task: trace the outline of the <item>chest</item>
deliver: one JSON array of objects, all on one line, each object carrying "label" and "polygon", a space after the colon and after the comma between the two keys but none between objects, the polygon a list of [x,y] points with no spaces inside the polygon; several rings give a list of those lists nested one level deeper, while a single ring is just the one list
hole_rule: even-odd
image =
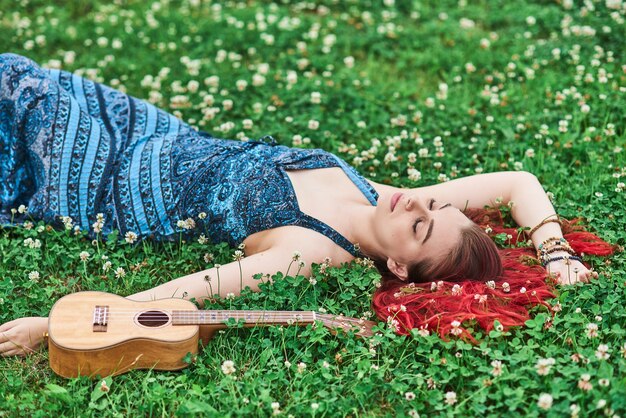
[{"label": "chest", "polygon": [[[340,167],[285,171],[295,193],[300,211],[328,225],[350,241],[351,235],[349,228],[349,221],[350,213],[356,205],[371,205],[362,192]],[[246,252],[253,253],[262,251],[289,241],[301,241],[314,242],[316,247],[327,256],[331,252],[337,254],[337,249],[344,253],[348,254],[327,237],[315,231],[293,226],[286,226],[262,231],[253,234],[245,239]]]}]

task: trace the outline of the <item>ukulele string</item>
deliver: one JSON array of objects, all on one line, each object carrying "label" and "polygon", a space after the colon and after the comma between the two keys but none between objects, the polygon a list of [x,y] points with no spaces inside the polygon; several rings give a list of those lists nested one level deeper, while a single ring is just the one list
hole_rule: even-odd
[{"label": "ukulele string", "polygon": [[200,319],[204,321],[208,320],[223,321],[231,319],[239,320],[240,319],[246,320],[287,322],[291,320],[297,322],[311,322],[315,319],[324,321],[358,323],[362,320],[343,316],[319,317],[323,314],[318,314],[313,318],[314,311],[264,311],[260,313],[250,313],[247,311],[215,311],[211,310],[201,311],[179,311],[175,314],[171,311],[163,310],[141,311],[122,309],[107,312],[107,319],[112,318],[125,318],[129,316],[134,317],[142,316],[142,322],[164,322],[163,315],[167,316],[167,322],[175,316],[177,320],[196,320]]}]

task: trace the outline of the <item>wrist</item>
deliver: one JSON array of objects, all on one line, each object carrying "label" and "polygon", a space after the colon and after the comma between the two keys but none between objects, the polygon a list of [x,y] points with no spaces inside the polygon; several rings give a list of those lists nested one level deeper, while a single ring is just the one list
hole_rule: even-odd
[{"label": "wrist", "polygon": [[569,264],[573,261],[577,261],[582,263],[582,258],[578,256],[570,254],[564,251],[562,255],[557,255],[551,254],[546,257],[542,257],[541,261],[542,267],[546,267],[550,264],[558,262],[562,263]]}]

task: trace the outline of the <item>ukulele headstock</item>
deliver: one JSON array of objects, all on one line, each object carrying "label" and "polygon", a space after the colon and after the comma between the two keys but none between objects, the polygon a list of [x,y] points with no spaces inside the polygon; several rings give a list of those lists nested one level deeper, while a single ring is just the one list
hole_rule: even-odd
[{"label": "ukulele headstock", "polygon": [[332,331],[336,332],[337,327],[346,331],[352,330],[358,337],[369,337],[373,336],[372,327],[377,324],[374,322],[361,319],[347,317],[340,315],[321,314],[316,313],[316,319],[320,320],[324,325]]}]

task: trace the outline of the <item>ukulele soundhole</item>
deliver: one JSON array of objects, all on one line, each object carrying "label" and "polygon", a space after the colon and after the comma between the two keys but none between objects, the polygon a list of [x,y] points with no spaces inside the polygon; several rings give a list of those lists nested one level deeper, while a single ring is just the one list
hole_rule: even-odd
[{"label": "ukulele soundhole", "polygon": [[139,324],[148,327],[160,327],[169,323],[170,319],[169,315],[164,312],[160,311],[147,311],[139,314],[136,319]]}]

